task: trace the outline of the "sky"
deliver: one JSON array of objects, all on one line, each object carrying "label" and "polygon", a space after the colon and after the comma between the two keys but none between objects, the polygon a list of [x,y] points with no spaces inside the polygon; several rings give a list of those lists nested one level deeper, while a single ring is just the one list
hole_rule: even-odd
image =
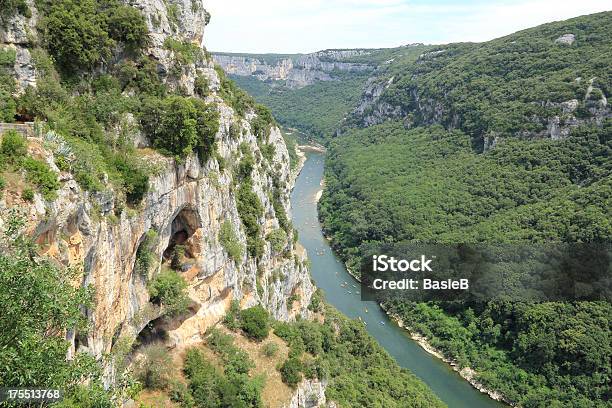
[{"label": "sky", "polygon": [[204,0],[205,8],[213,15],[205,34],[205,44],[208,50],[219,52],[270,53],[307,53],[330,48],[371,48],[394,47],[410,43],[438,44],[465,41],[485,41],[544,23],[612,9],[609,0],[536,0],[384,0]]}]

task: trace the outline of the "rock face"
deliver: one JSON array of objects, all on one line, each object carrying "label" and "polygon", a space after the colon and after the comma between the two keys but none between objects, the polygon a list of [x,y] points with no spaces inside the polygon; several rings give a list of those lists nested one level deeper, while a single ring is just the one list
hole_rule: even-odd
[{"label": "rock face", "polygon": [[571,33],[569,33],[561,36],[556,39],[555,42],[558,43],[569,45],[571,45],[574,43],[575,39],[575,35]]},{"label": "rock face", "polygon": [[[148,158],[164,170],[150,180],[150,191],[140,206],[132,211],[123,211],[116,217],[116,198],[112,190],[99,194],[84,193],[68,172],[60,175],[63,185],[56,200],[44,203],[37,193],[33,204],[26,207],[31,233],[43,247],[43,252],[62,263],[83,269],[83,283],[95,287],[95,307],[87,312],[93,325],[86,338],[73,339],[75,347],[99,356],[111,351],[114,341],[124,335],[135,337],[150,322],[160,316],[160,310],[149,302],[147,282],[159,272],[159,266],[143,276],[135,267],[137,251],[148,231],[154,230],[158,233],[153,252],[160,262],[174,235],[183,231],[187,236],[185,243],[190,259],[183,275],[188,282],[193,311],[168,332],[171,345],[184,346],[199,342],[204,332],[224,315],[233,299],[238,299],[244,307],[262,303],[276,319],[285,320],[308,315],[307,306],[314,290],[305,262],[305,251],[290,242],[286,244],[291,257],[274,252],[268,242],[258,265],[255,260],[244,255],[237,263],[231,259],[219,240],[219,230],[224,221],[230,221],[242,245],[246,245],[229,172],[219,172],[218,163],[213,158],[202,166],[194,155],[181,164],[154,153]],[[232,109],[221,104],[221,125],[216,137],[220,154],[229,161],[238,153],[240,144],[247,143],[257,157],[261,153],[247,120],[242,120],[243,136],[233,139],[229,134],[229,125],[233,119]],[[252,174],[254,189],[266,211],[261,223],[265,226],[264,235],[279,227],[275,212],[269,197],[273,181],[261,161]],[[269,141],[277,151],[270,166],[277,169],[281,181],[289,179],[289,157],[279,129],[273,127]],[[43,140],[30,138],[30,149],[43,150],[49,165],[53,163],[53,153],[39,148],[44,145]],[[8,196],[2,199],[1,206],[6,211],[13,207],[26,204]],[[282,194],[284,206],[288,209],[289,184]],[[294,294],[299,299],[290,305],[286,302]]]},{"label": "rock face", "polygon": [[13,49],[17,52],[13,68],[16,81],[16,90],[19,95],[30,85],[36,86],[36,77],[30,52],[28,47],[31,42],[36,40],[36,25],[38,14],[33,0],[25,0],[31,12],[31,18],[18,14],[5,21],[0,20],[0,44]]},{"label": "rock face", "polygon": [[[116,341],[123,336],[134,338],[150,323],[156,325],[163,310],[151,303],[146,284],[160,272],[164,253],[180,235],[189,258],[180,272],[187,282],[191,301],[190,312],[166,325],[169,346],[181,347],[199,342],[204,332],[224,315],[234,299],[246,307],[260,303],[277,319],[286,320],[309,315],[307,308],[314,290],[307,268],[305,251],[289,238],[282,251],[274,250],[268,241],[259,262],[245,254],[235,262],[229,255],[219,240],[220,225],[228,221],[242,246],[246,246],[246,236],[238,213],[234,186],[230,168],[221,171],[215,156],[202,164],[194,154],[180,164],[147,148],[147,160],[160,170],[150,178],[150,190],[137,208],[123,209],[112,185],[99,194],[83,191],[69,172],[60,172],[54,163],[54,153],[62,143],[60,135],[40,135],[28,138],[30,152],[44,158],[62,183],[57,199],[46,203],[37,192],[32,203],[24,202],[18,194],[5,194],[0,200],[0,227],[8,212],[18,207],[26,214],[29,232],[41,246],[41,252],[65,265],[83,270],[83,281],[75,284],[91,285],[95,290],[95,304],[87,313],[92,325],[88,334],[67,333],[73,345],[71,352],[87,351],[99,358],[111,351]],[[252,112],[241,119],[217,94],[220,82],[211,60],[205,60],[184,67],[178,79],[167,76],[168,85],[181,87],[192,94],[195,75],[208,76],[211,93],[205,101],[215,104],[220,114],[219,128],[215,136],[218,154],[232,166],[242,156],[240,146],[247,146],[257,160],[252,173],[253,189],[264,206],[264,216],[258,220],[263,227],[263,237],[280,226],[271,198],[275,184],[273,172],[280,183],[280,202],[288,214],[291,183],[288,152],[279,129],[272,126],[267,143],[274,147],[274,157],[265,159],[251,130]],[[140,0],[129,3],[143,11],[152,33],[152,44],[148,51],[158,61],[161,72],[172,64],[172,55],[163,45],[167,37],[201,44],[209,17],[199,0]],[[35,10],[31,19],[16,17],[2,37],[2,42],[29,54],[22,37],[36,16]],[[150,230],[155,231],[151,252],[157,261],[149,271],[141,272],[135,267],[138,250]],[[147,147],[146,138],[136,130],[128,131],[137,147]],[[114,374],[112,368],[107,366],[105,380],[111,384]],[[25,74],[17,80],[34,85]],[[133,125],[134,118],[127,114],[124,123]]]},{"label": "rock face", "polygon": [[326,385],[328,384],[315,380],[303,380],[298,386],[289,404],[285,405],[285,408],[315,408],[320,407],[335,408],[338,406],[333,402],[328,402],[325,395]]},{"label": "rock face", "polygon": [[[364,127],[380,124],[389,119],[402,119],[406,126],[442,124],[452,129],[460,127],[460,119],[457,113],[453,113],[453,108],[444,97],[425,96],[429,93],[413,86],[401,90],[410,95],[411,109],[388,102],[394,98],[387,98],[387,89],[394,84],[395,78],[382,75],[369,78],[359,103],[351,114],[350,121]],[[612,115],[605,92],[606,88],[594,77],[588,80],[589,85],[581,100],[575,99],[559,102],[547,100],[529,102],[554,113],[549,115],[533,116],[528,120],[544,126],[542,131],[525,131],[517,132],[516,136],[524,138],[548,138],[555,140],[567,138],[573,128],[586,124],[595,124],[599,126]],[[487,134],[483,135],[485,151],[495,147],[500,137],[494,128]],[[421,54],[416,62],[417,65],[425,60],[433,59],[447,51],[440,50]],[[574,40],[573,34],[566,34],[555,41],[570,45]],[[412,78],[417,79],[419,75],[418,69]],[[579,83],[582,79],[577,77],[575,81]],[[584,109],[579,109],[582,105]]]},{"label": "rock face", "polygon": [[213,54],[214,59],[227,73],[242,76],[253,76],[262,81],[285,81],[285,87],[296,89],[301,88],[319,81],[329,81],[334,80],[333,71],[354,72],[365,72],[374,68],[367,64],[348,62],[342,60],[361,55],[365,55],[370,52],[363,50],[328,50],[315,53],[281,58],[273,56],[266,56],[231,54]]}]

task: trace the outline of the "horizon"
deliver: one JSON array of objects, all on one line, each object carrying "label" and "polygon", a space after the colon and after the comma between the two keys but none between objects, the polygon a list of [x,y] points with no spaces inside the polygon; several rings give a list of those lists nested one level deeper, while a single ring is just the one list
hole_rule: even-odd
[{"label": "horizon", "polygon": [[[560,4],[554,0],[520,1],[446,0],[295,0],[288,4],[282,0],[263,0],[255,4],[246,0],[235,0],[231,6],[221,0],[208,0],[206,6],[212,17],[205,33],[205,47],[215,53],[240,54],[267,54],[284,55],[309,54],[325,50],[368,49],[389,49],[416,43],[428,45],[441,45],[460,42],[482,43],[526,29],[548,23],[566,20],[584,15],[610,11],[608,2],[600,0],[585,0],[579,3]],[[251,27],[248,36],[242,35],[245,27]]]}]

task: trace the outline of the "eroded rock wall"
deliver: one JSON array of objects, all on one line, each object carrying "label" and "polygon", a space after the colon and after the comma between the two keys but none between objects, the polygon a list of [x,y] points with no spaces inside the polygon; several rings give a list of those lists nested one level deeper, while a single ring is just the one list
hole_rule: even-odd
[{"label": "eroded rock wall", "polygon": [[[288,213],[291,184],[288,152],[279,129],[272,126],[267,143],[273,145],[275,153],[271,159],[264,158],[250,124],[254,113],[240,117],[218,96],[219,80],[211,60],[206,59],[184,66],[178,78],[169,74],[174,56],[163,44],[169,37],[201,46],[209,16],[200,1],[184,0],[140,0],[127,3],[143,11],[153,39],[147,52],[159,63],[159,70],[168,85],[182,88],[192,95],[195,76],[207,76],[210,92],[205,101],[215,105],[220,114],[219,127],[215,139],[218,153],[227,164],[221,171],[217,157],[212,157],[202,164],[194,154],[181,164],[148,148],[148,141],[138,130],[133,117],[127,114],[122,123],[131,124],[129,133],[140,152],[158,170],[150,179],[150,188],[142,203],[132,208],[124,208],[112,185],[107,184],[103,192],[93,193],[83,191],[69,172],[62,172],[54,165],[54,150],[58,147],[42,134],[28,138],[29,153],[45,160],[61,181],[57,199],[45,202],[38,192],[31,203],[24,201],[18,192],[5,194],[0,200],[0,226],[12,210],[18,208],[26,217],[28,231],[41,246],[41,253],[64,265],[82,269],[82,281],[74,284],[91,285],[95,291],[93,307],[86,311],[92,324],[87,334],[67,333],[74,346],[71,352],[87,351],[100,358],[111,351],[116,341],[123,336],[136,337],[146,325],[159,317],[163,310],[151,303],[147,283],[160,272],[163,255],[178,230],[186,235],[185,245],[190,256],[181,273],[188,283],[191,302],[190,312],[173,322],[168,332],[168,345],[180,347],[200,342],[203,333],[226,313],[233,299],[238,300],[244,308],[261,302],[276,319],[287,320],[299,315],[308,316],[307,306],[314,291],[307,268],[305,251],[289,238],[283,251],[275,251],[266,239],[262,257],[258,261],[244,254],[238,261],[233,260],[220,242],[219,233],[222,223],[229,221],[240,243],[246,247],[246,236],[238,213],[232,169],[242,155],[240,146],[246,144],[256,159],[252,177],[254,190],[264,207],[264,216],[257,221],[262,225],[264,240],[269,232],[280,227],[271,199],[275,176],[281,183],[280,201]],[[35,26],[36,12],[33,8],[32,18],[16,17],[2,34],[2,43],[29,54],[26,38]],[[138,248],[150,229],[156,231],[153,250],[156,265],[144,274],[135,267]],[[22,76],[16,69],[16,78],[23,86],[36,86],[33,65],[26,61]],[[112,369],[108,369],[107,382],[112,380]]]}]

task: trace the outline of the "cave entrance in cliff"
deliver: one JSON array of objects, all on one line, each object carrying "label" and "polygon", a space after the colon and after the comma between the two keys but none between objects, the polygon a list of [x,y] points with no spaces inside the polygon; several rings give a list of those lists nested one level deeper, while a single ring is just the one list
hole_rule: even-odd
[{"label": "cave entrance in cliff", "polygon": [[198,243],[193,239],[195,232],[200,228],[199,214],[193,207],[185,207],[175,216],[170,226],[170,231],[168,244],[163,253],[163,259],[165,264],[171,268],[178,271],[184,272],[188,270],[192,267],[199,252],[198,247]]}]

